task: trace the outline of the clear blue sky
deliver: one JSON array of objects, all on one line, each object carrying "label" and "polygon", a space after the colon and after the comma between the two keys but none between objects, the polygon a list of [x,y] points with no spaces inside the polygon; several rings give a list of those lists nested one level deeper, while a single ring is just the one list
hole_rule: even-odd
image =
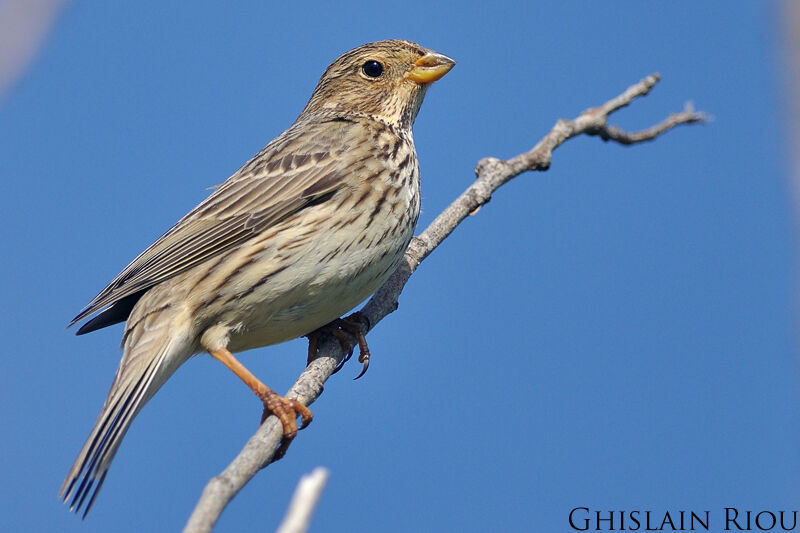
[{"label": "clear blue sky", "polygon": [[[795,230],[782,110],[777,2],[508,2],[438,5],[410,0],[387,8],[371,2],[340,2],[338,7],[269,7],[267,2],[216,3],[74,2],[58,21],[38,60],[0,106],[0,207],[4,216],[0,336],[0,469],[6,482],[0,498],[0,526],[5,531],[175,531],[183,525],[206,480],[222,470],[256,428],[261,407],[233,375],[208,357],[197,357],[182,367],[138,417],[120,449],[95,506],[85,523],[68,513],[55,494],[93,424],[119,361],[119,326],[78,338],[64,326],[125,264],[296,118],[324,68],[340,53],[370,40],[408,38],[457,59],[457,67],[429,92],[414,129],[424,183],[420,230],[472,181],[474,164],[483,156],[510,157],[531,147],[557,120],[603,102],[652,71],[664,76],[653,94],[613,117],[623,128],[647,127],[690,100],[716,118],[709,126],[679,128],[653,143],[627,148],[583,137],[556,151],[550,172],[523,175],[502,189],[423,264],[403,293],[399,309],[369,336],[374,359],[366,377],[354,383],[355,363],[329,380],[311,426],[302,432],[285,460],[261,473],[224,512],[217,531],[270,531],[278,524],[299,476],[323,464],[332,474],[315,518],[315,531],[567,531],[571,507],[711,511],[713,520],[725,505],[757,510],[795,508],[800,494],[800,390],[794,330]],[[305,364],[305,343],[297,341],[244,354],[241,360],[274,389],[286,390]]]}]

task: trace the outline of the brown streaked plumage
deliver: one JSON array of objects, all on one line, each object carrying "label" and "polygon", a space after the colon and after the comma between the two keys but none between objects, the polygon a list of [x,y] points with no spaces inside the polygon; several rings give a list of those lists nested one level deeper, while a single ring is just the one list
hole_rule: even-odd
[{"label": "brown streaked plumage", "polygon": [[74,511],[88,513],[123,437],[137,413],[181,364],[194,354],[206,351],[232,369],[264,402],[264,414],[276,414],[283,424],[285,437],[291,439],[297,431],[296,416],[302,416],[302,428],[312,419],[306,406],[273,393],[233,357],[232,353],[277,343],[308,334],[338,318],[378,288],[396,268],[412,236],[420,205],[418,163],[410,130],[428,85],[445,75],[455,62],[409,41],[393,40],[366,44],[342,55],[328,67],[296,122],[261,151],[131,263],[74,319],[71,325],[100,312],[77,331],[80,335],[124,320],[123,357],[97,422],[62,486],[60,495]]}]

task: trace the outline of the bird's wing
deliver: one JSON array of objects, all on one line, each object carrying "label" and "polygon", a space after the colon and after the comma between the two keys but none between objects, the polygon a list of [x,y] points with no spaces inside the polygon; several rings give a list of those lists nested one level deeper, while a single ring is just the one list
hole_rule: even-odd
[{"label": "bird's wing", "polygon": [[[70,326],[98,311],[128,296],[134,295],[175,276],[245,241],[303,209],[329,199],[343,184],[348,166],[355,161],[346,149],[357,122],[306,123],[302,128],[292,127],[272,142],[200,204],[135,259],[72,320]],[[336,154],[331,151],[331,146],[337,146]]]}]

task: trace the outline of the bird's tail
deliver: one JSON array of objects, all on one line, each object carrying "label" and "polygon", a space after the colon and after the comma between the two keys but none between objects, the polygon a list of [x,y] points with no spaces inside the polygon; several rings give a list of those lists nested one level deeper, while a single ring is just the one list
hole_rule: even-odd
[{"label": "bird's tail", "polygon": [[161,327],[137,330],[136,326],[125,334],[125,350],[113,383],[94,427],[59,491],[59,497],[70,506],[70,510],[86,517],[104,481],[107,471],[122,440],[135,416],[161,386],[188,357],[182,342],[170,333],[169,325],[162,322]]}]

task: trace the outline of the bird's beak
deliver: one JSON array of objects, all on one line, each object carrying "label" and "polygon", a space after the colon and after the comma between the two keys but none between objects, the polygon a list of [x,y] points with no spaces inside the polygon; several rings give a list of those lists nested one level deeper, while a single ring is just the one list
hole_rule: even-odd
[{"label": "bird's beak", "polygon": [[424,56],[417,60],[409,71],[407,77],[418,83],[431,83],[437,81],[447,73],[455,64],[454,60],[444,55],[433,52],[427,52]]}]

